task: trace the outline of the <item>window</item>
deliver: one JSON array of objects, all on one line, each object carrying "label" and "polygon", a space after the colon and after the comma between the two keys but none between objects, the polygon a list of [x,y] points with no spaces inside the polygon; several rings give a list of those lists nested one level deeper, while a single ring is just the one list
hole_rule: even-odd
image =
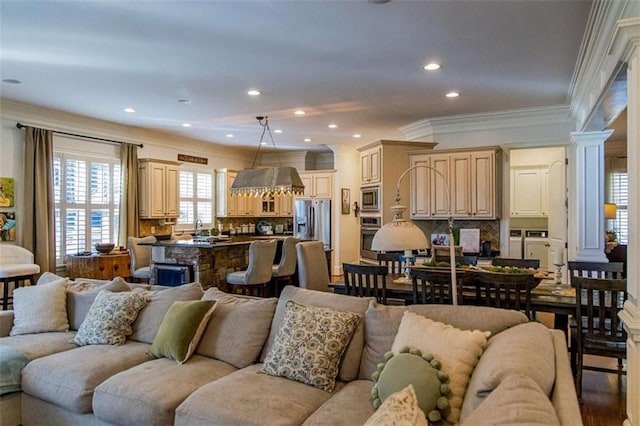
[{"label": "window", "polygon": [[615,171],[608,174],[608,196],[609,202],[616,205],[616,219],[609,220],[608,225],[608,230],[614,231],[617,235],[618,243],[626,245],[628,242],[628,232],[629,228],[628,221],[628,172]]},{"label": "window", "polygon": [[179,180],[180,214],[177,227],[178,229],[189,230],[194,229],[196,220],[200,219],[202,222],[202,229],[208,229],[213,227],[213,173],[194,170],[181,170]]},{"label": "window", "polygon": [[56,260],[57,264],[63,264],[66,255],[92,250],[96,242],[117,242],[120,196],[121,189],[120,162],[118,158],[95,158],[72,153],[54,152],[53,166],[54,198],[55,207],[54,216]]}]

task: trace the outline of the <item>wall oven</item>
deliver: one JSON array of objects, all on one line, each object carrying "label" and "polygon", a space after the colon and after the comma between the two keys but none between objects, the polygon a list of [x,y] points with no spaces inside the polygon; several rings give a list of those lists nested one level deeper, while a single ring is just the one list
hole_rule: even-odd
[{"label": "wall oven", "polygon": [[360,199],[361,203],[360,207],[362,212],[380,212],[381,205],[380,192],[380,186],[374,186],[372,187],[361,187],[361,195]]},{"label": "wall oven", "polygon": [[377,253],[371,249],[371,246],[375,233],[380,229],[382,220],[381,217],[376,216],[374,217],[365,217],[360,218],[361,231],[360,232],[360,256],[364,259],[377,259]]}]

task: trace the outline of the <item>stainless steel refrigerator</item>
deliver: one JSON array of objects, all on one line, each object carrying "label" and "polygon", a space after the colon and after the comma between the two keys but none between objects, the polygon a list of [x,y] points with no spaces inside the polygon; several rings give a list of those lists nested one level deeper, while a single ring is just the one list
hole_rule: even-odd
[{"label": "stainless steel refrigerator", "polygon": [[315,240],[322,241],[326,249],[331,247],[331,199],[296,199],[294,213],[294,236],[306,240]]}]

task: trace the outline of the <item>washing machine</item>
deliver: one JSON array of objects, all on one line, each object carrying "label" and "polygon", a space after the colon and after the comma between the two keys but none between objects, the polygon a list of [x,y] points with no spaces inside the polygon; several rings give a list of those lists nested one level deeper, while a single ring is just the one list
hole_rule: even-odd
[{"label": "washing machine", "polygon": [[510,229],[509,246],[509,253],[508,257],[510,258],[523,259],[523,231],[519,229]]},{"label": "washing machine", "polygon": [[548,230],[526,230],[525,233],[523,242],[524,254],[524,259],[540,259],[540,269],[548,269],[549,265],[549,253]]}]

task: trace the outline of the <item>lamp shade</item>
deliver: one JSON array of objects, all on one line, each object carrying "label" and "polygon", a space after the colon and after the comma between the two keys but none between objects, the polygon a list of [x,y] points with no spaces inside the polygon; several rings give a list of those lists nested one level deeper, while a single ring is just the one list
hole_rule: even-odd
[{"label": "lamp shade", "polygon": [[254,196],[286,194],[302,195],[304,192],[304,185],[297,171],[294,167],[273,167],[269,168],[247,169],[239,171],[230,189],[231,194],[244,195],[250,195]]},{"label": "lamp shade", "polygon": [[425,249],[428,247],[428,241],[423,231],[414,224],[405,220],[402,216],[404,211],[406,210],[406,206],[400,205],[391,206],[391,210],[394,214],[394,219],[376,232],[372,241],[371,249],[375,251],[399,251]]},{"label": "lamp shade", "polygon": [[604,205],[604,213],[605,219],[616,219],[617,215],[617,208],[616,204],[612,204],[608,203]]}]

